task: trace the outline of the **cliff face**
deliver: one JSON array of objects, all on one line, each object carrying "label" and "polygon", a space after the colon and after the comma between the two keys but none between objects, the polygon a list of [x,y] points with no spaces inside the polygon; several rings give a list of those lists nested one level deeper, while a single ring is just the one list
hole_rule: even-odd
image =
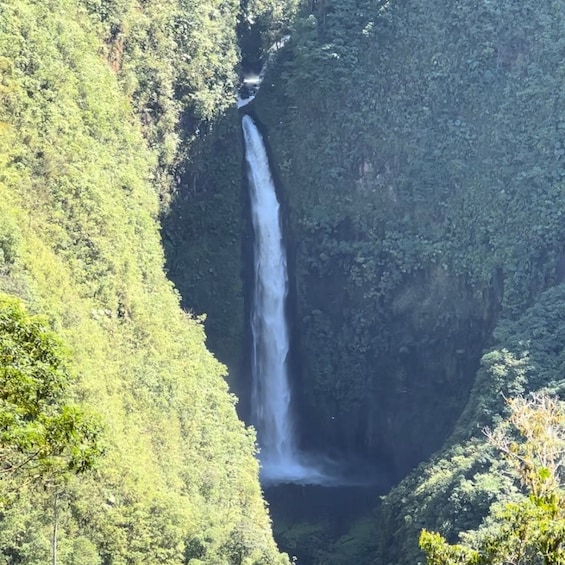
[{"label": "cliff face", "polygon": [[[292,39],[273,62],[254,108],[267,130],[276,173],[284,199],[296,295],[294,317],[302,376],[304,412],[312,413],[313,436],[343,449],[372,451],[388,437],[392,446],[408,438],[407,451],[416,451],[398,466],[404,471],[440,444],[464,405],[480,358],[499,316],[515,316],[544,289],[562,278],[563,251],[560,244],[563,222],[559,202],[563,178],[562,119],[559,6],[550,4],[540,13],[528,5],[461,6],[455,11],[439,2],[428,8],[406,5],[373,6],[356,3],[338,8],[330,3],[297,20]],[[212,137],[198,162],[203,172],[188,179],[182,193],[187,211],[195,201],[203,223],[220,236],[215,249],[229,245],[230,259],[213,263],[193,286],[209,293],[215,288],[226,288],[226,304],[241,304],[243,291],[232,280],[243,264],[235,236],[246,231],[234,209],[243,202],[235,180],[241,155],[235,114]],[[215,337],[230,327],[225,316],[208,321]],[[210,312],[216,300],[209,296],[194,306]],[[340,432],[331,432],[331,416],[340,416]],[[428,429],[428,424],[438,430],[422,438],[414,428]],[[446,417],[436,418],[438,394]],[[175,230],[188,229],[175,220]]]},{"label": "cliff face", "polygon": [[215,124],[212,131],[202,131],[198,139],[192,142],[191,159],[180,181],[178,193],[162,221],[163,240],[166,253],[168,275],[180,292],[184,306],[206,316],[206,331],[211,349],[229,368],[234,377],[239,371],[243,362],[244,304],[244,254],[242,240],[248,235],[245,226],[245,205],[242,182],[244,176],[242,142],[237,112],[233,107]]},{"label": "cliff face", "polygon": [[[305,445],[339,455],[347,454],[390,463],[397,478],[441,447],[453,431],[474,386],[482,352],[497,343],[494,329],[520,317],[547,290],[563,281],[565,218],[563,195],[565,178],[564,9],[561,2],[448,3],[330,1],[310,3],[294,21],[290,40],[278,54],[251,109],[264,125],[285,209],[291,274],[295,386]],[[198,196],[208,224],[233,233],[247,233],[240,219],[216,214],[214,202],[233,198],[235,185],[216,181],[213,189]],[[193,283],[200,289],[226,289],[226,304],[241,306],[242,288],[227,289],[226,278],[245,267],[245,254],[234,253],[229,261],[209,266],[211,275]],[[421,482],[417,473],[391,498],[390,515],[402,516],[402,502]],[[449,495],[431,492],[426,514],[436,520]],[[477,414],[468,408],[452,443],[477,426]],[[224,147],[221,138],[239,139],[235,115],[218,136],[217,148]],[[475,390],[473,406],[487,404],[497,392],[487,386]],[[395,562],[394,545],[407,533],[401,528],[397,538],[380,541],[389,549],[384,562]],[[234,179],[237,157],[221,175]],[[488,505],[480,503],[468,525],[475,522]],[[244,324],[230,343],[244,343]],[[216,325],[211,339],[223,340],[220,324]],[[211,145],[204,163],[218,157]],[[480,373],[489,383],[496,373]]]},{"label": "cliff face", "polygon": [[391,457],[400,476],[442,444],[465,405],[483,349],[489,345],[498,319],[515,317],[545,289],[562,279],[564,221],[562,203],[564,166],[563,125],[562,5],[551,2],[540,10],[533,3],[459,4],[457,8],[440,1],[424,6],[412,2],[375,5],[363,2],[314,4],[311,14],[298,21],[291,39],[279,56],[257,98],[256,112],[266,126],[287,202],[296,287],[296,319],[302,374],[300,385],[302,407],[309,420],[307,441],[367,455]]},{"label": "cliff face", "polygon": [[[227,392],[224,367],[206,350],[202,321],[180,309],[179,299],[163,271],[164,256],[159,235],[159,195],[165,201],[180,153],[187,154],[193,125],[225,105],[234,73],[236,4],[201,4],[197,31],[187,24],[186,3],[83,2],[64,0],[46,3],[20,1],[3,3],[0,19],[0,292],[21,298],[31,314],[39,313],[63,343],[72,382],[71,397],[97,416],[102,425],[101,442],[105,453],[94,471],[60,480],[48,473],[21,483],[8,505],[4,482],[0,487],[0,554],[6,563],[47,563],[57,547],[59,563],[288,563],[276,550],[258,481],[253,433],[236,418],[234,398]],[[215,69],[215,81],[199,75],[202,52],[223,60]],[[219,9],[225,15],[225,28],[213,22]],[[181,116],[187,123],[181,136],[176,126]],[[212,46],[208,53],[202,43],[207,36]],[[3,403],[8,384],[1,382]]]}]

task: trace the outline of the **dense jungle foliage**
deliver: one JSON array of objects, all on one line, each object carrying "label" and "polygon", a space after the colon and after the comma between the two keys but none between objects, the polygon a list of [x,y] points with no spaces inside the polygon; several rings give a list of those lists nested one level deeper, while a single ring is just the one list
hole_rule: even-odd
[{"label": "dense jungle foliage", "polygon": [[[565,16],[563,3],[466,2],[454,3],[438,0],[431,3],[326,2],[314,5],[312,13],[298,22],[294,34],[272,68],[257,99],[257,113],[266,125],[288,204],[296,271],[297,315],[305,381],[303,402],[313,421],[325,423],[311,429],[317,437],[327,437],[327,443],[377,453],[380,446],[408,445],[414,458],[396,461],[401,473],[440,445],[464,406],[480,356],[499,317],[515,317],[545,289],[562,279],[565,220],[562,203],[565,174],[563,67]],[[342,424],[328,429],[329,415]]]},{"label": "dense jungle foliage", "polygon": [[180,309],[178,296],[163,273],[163,256],[158,229],[159,197],[165,207],[175,173],[188,153],[200,123],[209,122],[231,102],[237,60],[236,27],[240,4],[230,1],[53,0],[46,2],[7,0],[0,3],[0,511],[0,562],[8,564],[154,564],[158,563],[269,564],[289,562],[276,549],[257,477],[254,436],[237,418],[225,381],[225,368],[208,352],[201,320]]},{"label": "dense jungle foliage", "polygon": [[[374,514],[360,519],[332,548],[322,524],[304,524],[288,534],[290,543],[310,545],[313,563],[414,563],[424,559],[417,545],[422,527],[441,532],[452,543],[458,532],[477,528],[493,501],[517,490],[497,472],[499,463],[483,440],[481,429],[506,415],[503,397],[547,387],[560,394],[562,336],[561,284],[565,279],[565,63],[565,4],[559,0],[544,2],[502,0],[491,2],[327,0],[303,3],[292,24],[291,37],[271,61],[256,100],[245,109],[261,120],[283,202],[293,288],[291,292],[294,353],[300,370],[293,373],[304,446],[345,457],[353,455],[391,463],[393,474],[399,479],[446,443],[447,447],[415,471],[388,496]],[[210,340],[231,352],[246,339],[243,320],[227,344],[222,333],[231,308],[241,311],[244,295],[241,288],[229,287],[229,272],[248,271],[250,248],[245,241],[201,273],[199,281],[184,266],[177,245],[169,256],[182,290],[195,290],[200,300],[196,307],[209,313]],[[240,147],[238,126],[231,116],[209,139],[199,162],[202,177],[214,179],[195,196],[203,224],[216,233],[249,233],[245,221],[218,204],[227,199],[246,201],[235,193],[241,155],[224,160],[226,147]],[[222,311],[213,314],[215,296],[223,296]],[[183,191],[189,203],[189,182]]]},{"label": "dense jungle foliage", "polygon": [[503,565],[507,563],[541,564],[545,565],[562,563],[565,558],[565,548],[563,544],[565,532],[565,504],[563,487],[563,455],[565,444],[565,412],[563,402],[544,393],[535,392],[526,398],[520,397],[508,400],[510,418],[494,429],[486,429],[485,434],[490,445],[496,448],[508,464],[507,473],[513,472],[527,492],[503,504],[493,505],[490,515],[478,532],[460,534],[463,542],[451,545],[439,534],[423,530],[420,539],[420,545],[426,553],[428,565]]},{"label": "dense jungle foliage", "polygon": [[[511,412],[505,399],[538,390],[563,397],[565,290],[565,5],[561,0],[492,2],[327,0],[304,2],[209,0],[3,0],[0,11],[0,562],[44,565],[56,556],[59,564],[213,563],[218,564],[289,563],[276,549],[257,478],[254,436],[238,419],[224,380],[226,371],[205,348],[204,319],[189,312],[205,313],[209,344],[237,378],[233,387],[245,393],[246,296],[252,237],[247,217],[239,119],[232,105],[240,43],[248,70],[256,71],[272,45],[290,31],[290,38],[272,58],[256,101],[246,108],[262,121],[283,205],[289,253],[293,377],[303,445],[345,459],[351,456],[377,465],[386,461],[394,478],[408,477],[337,540],[323,523],[297,523],[280,533],[288,547],[307,547],[312,564],[410,564],[425,561],[417,542],[422,528],[438,533],[425,548],[448,555],[461,532],[470,552],[499,531],[513,504],[524,501],[522,486],[481,430],[504,428]],[[182,302],[163,272],[160,218],[169,274],[182,295]]]}]

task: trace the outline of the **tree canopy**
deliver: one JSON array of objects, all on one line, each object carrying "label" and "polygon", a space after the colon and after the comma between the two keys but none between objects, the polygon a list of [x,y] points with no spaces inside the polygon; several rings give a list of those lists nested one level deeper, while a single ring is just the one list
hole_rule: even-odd
[{"label": "tree canopy", "polygon": [[509,563],[517,565],[559,565],[565,563],[565,491],[564,484],[565,446],[565,405],[558,399],[542,393],[536,393],[527,398],[521,397],[509,400],[510,414],[509,420],[493,431],[486,431],[490,444],[500,451],[508,463],[508,468],[520,482],[525,492],[512,501],[496,504],[479,530],[462,534],[462,543],[451,545],[438,533],[423,530],[420,537],[421,548],[426,552],[428,565],[503,565]]},{"label": "tree canopy", "polygon": [[71,380],[67,371],[68,355],[64,350],[60,341],[41,318],[30,316],[19,300],[0,293],[0,484],[4,495],[7,487],[18,488],[28,480],[47,482],[68,472],[79,473],[90,470],[102,454],[102,448],[100,443],[101,427],[98,419],[88,414],[84,407],[72,402]]}]

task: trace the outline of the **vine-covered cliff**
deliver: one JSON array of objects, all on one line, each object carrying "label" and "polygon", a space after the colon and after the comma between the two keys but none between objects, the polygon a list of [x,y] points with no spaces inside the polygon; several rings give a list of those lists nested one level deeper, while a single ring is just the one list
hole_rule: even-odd
[{"label": "vine-covered cliff", "polygon": [[[524,383],[516,373],[525,348],[506,353],[507,339],[525,330],[507,330],[512,322],[524,326],[531,317],[525,308],[546,300],[541,293],[563,281],[565,226],[563,195],[565,179],[563,66],[565,14],[562,3],[453,3],[439,1],[430,3],[315,3],[300,21],[258,96],[256,111],[267,127],[287,199],[295,262],[297,323],[300,340],[302,406],[309,422],[306,440],[311,444],[393,461],[398,477],[443,445],[467,404],[447,456],[417,471],[387,498],[376,523],[373,549],[359,562],[412,563],[417,557],[417,532],[424,526],[452,533],[479,523],[496,491],[494,474],[487,474],[484,486],[469,478],[480,467],[474,454],[459,444],[491,420],[483,415],[503,412],[499,393],[539,388],[562,378],[550,357],[562,350],[561,338],[526,370],[541,373]],[[526,339],[532,350],[546,348],[547,320]],[[441,485],[445,474],[459,486],[448,492]],[[496,344],[497,349],[483,358],[483,368],[478,371],[482,350]],[[467,464],[468,476],[452,469]],[[470,388],[475,387],[471,403],[467,406]]]},{"label": "vine-covered cliff", "polygon": [[441,445],[466,402],[482,350],[489,344],[497,319],[517,316],[544,289],[558,282],[562,276],[564,219],[561,201],[563,186],[563,5],[551,2],[543,6],[502,2],[490,4],[459,3],[457,8],[440,1],[424,6],[414,3],[326,3],[315,5],[311,13],[297,23],[296,30],[257,98],[257,112],[267,126],[287,199],[296,262],[297,322],[300,327],[305,412],[311,415],[312,440],[376,455],[384,449],[402,473]]},{"label": "vine-covered cliff", "polygon": [[[449,449],[415,472],[391,494],[363,538],[371,548],[355,554],[356,563],[409,563],[417,559],[417,531],[425,526],[449,533],[477,525],[500,486],[479,453],[472,435],[505,408],[498,395],[543,387],[561,378],[549,357],[562,351],[561,337],[527,369],[515,336],[523,334],[533,350],[545,349],[549,319],[525,336],[530,317],[549,301],[565,278],[565,213],[562,196],[565,184],[564,5],[559,1],[536,2],[377,2],[329,0],[304,4],[293,22],[290,38],[271,62],[259,94],[248,108],[264,126],[284,204],[293,290],[291,294],[296,391],[304,446],[342,457],[353,456],[389,464],[398,480],[449,441]],[[213,187],[196,194],[207,226],[216,226],[218,233],[245,233],[245,223],[226,214],[219,203],[240,197],[233,179],[237,173],[239,154],[218,170],[219,149],[238,142],[235,115],[208,144],[206,162],[215,172]],[[233,242],[228,260],[209,265],[210,276],[197,281],[188,273],[189,285],[202,291],[203,305],[214,302],[212,291],[225,296],[224,309],[244,302],[242,289],[228,286],[227,273],[246,268],[246,247]],[[319,563],[348,563],[336,546],[319,558]],[[222,343],[225,312],[209,322],[214,338]],[[240,324],[230,343],[243,343],[244,325]],[[471,476],[484,469],[484,484]],[[452,480],[459,485],[453,491],[443,485]]]}]

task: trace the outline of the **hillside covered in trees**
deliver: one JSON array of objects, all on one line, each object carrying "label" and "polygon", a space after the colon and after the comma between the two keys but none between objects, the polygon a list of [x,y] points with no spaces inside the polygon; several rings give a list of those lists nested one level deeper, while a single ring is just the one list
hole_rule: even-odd
[{"label": "hillside covered in trees", "polygon": [[[421,528],[439,531],[453,543],[459,531],[476,528],[495,500],[509,496],[520,481],[502,484],[496,453],[490,452],[481,428],[498,425],[509,414],[504,398],[543,389],[562,394],[563,342],[562,284],[565,280],[565,95],[565,6],[562,1],[428,2],[325,1],[301,4],[285,45],[272,57],[259,93],[246,110],[256,116],[268,140],[271,162],[283,203],[292,285],[290,292],[295,394],[303,447],[336,457],[385,465],[400,484],[380,503],[331,546],[324,524],[303,524],[304,543],[312,563],[412,563],[425,560],[417,546]],[[236,201],[242,157],[223,158],[240,145],[238,124],[230,116],[201,144],[197,187],[175,206],[165,225],[168,265],[182,295],[196,295],[195,309],[208,312],[209,343],[230,362],[248,338],[239,320],[229,338],[223,331],[232,310],[241,312],[246,292],[229,285],[229,272],[249,273],[249,219],[229,212],[218,203]],[[195,275],[185,266],[200,253],[190,228],[179,224],[177,217],[190,217],[195,204],[199,231],[208,234],[206,242],[221,241],[231,250]],[[281,532],[291,547],[300,532]],[[243,247],[231,234],[244,233]]]},{"label": "hillside covered in trees", "polygon": [[[280,544],[299,550],[305,565],[408,565],[426,560],[417,543],[424,528],[453,542],[466,530],[465,543],[476,548],[499,533],[508,505],[524,500],[523,486],[482,430],[507,430],[512,414],[510,398],[537,392],[563,397],[565,316],[565,5],[562,0],[430,1],[315,0],[308,2],[209,0],[6,0],[0,10],[0,563],[127,564],[285,564],[289,558],[277,550],[259,483],[254,433],[239,420],[226,383],[226,363],[242,417],[249,416],[249,296],[252,277],[252,242],[239,116],[233,105],[238,73],[255,73],[269,59],[261,89],[244,111],[253,114],[265,137],[282,207],[289,266],[290,363],[300,447],[340,460],[385,470],[396,486],[338,534],[324,521],[277,527]],[[452,550],[435,534],[423,540],[438,555]],[[276,52],[268,48],[286,36]]]},{"label": "hillside covered in trees", "polygon": [[201,319],[179,308],[179,296],[164,275],[158,218],[172,191],[174,173],[188,153],[197,128],[232,103],[238,52],[236,38],[238,2],[155,2],[56,0],[47,2],[8,0],[0,5],[0,555],[1,563],[58,564],[288,563],[273,543],[270,522],[260,491],[253,433],[239,421],[224,378],[227,370],[207,351]]}]

